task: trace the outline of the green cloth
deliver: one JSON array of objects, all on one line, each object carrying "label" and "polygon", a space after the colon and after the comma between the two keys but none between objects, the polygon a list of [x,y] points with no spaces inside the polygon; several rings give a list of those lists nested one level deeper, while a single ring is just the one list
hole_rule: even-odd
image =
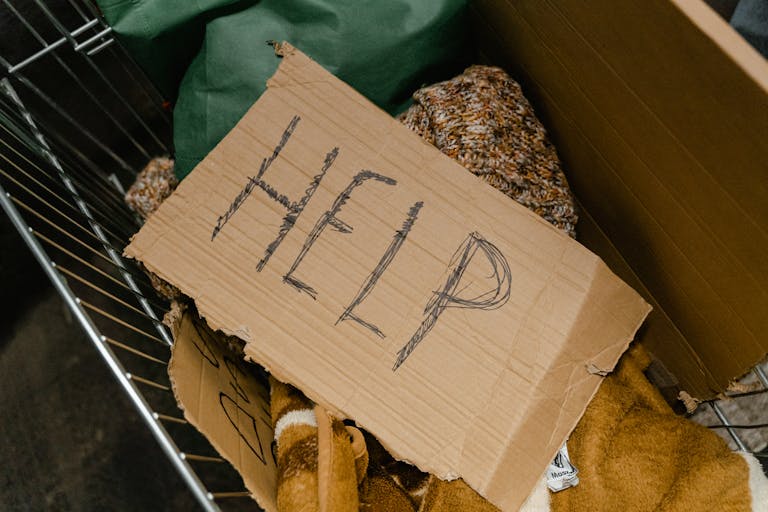
[{"label": "green cloth", "polygon": [[469,63],[473,55],[466,19],[468,0],[97,0],[107,19],[123,42],[166,96],[177,99],[174,110],[174,139],[177,177],[183,178],[230,130],[265,89],[266,82],[280,63],[266,40],[288,41],[387,111],[394,114],[408,107],[411,93],[421,86],[453,76]]}]

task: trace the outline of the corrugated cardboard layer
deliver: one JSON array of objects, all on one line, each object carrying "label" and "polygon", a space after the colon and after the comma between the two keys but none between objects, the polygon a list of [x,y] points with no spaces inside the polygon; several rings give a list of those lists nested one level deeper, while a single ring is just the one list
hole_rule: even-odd
[{"label": "corrugated cardboard layer", "polygon": [[648,333],[649,348],[677,375],[685,389],[702,398],[710,397],[764,356],[768,348],[763,332],[768,328],[768,244],[765,167],[768,155],[768,63],[699,0],[602,2],[591,3],[575,2],[479,0],[473,3],[481,21],[481,46],[495,62],[506,64],[536,104],[554,138],[577,196],[653,297],[674,327]]},{"label": "corrugated cardboard layer", "polygon": [[289,48],[266,93],[151,218],[125,251],[192,298],[211,327],[245,339],[247,355],[327,408],[354,420],[377,436],[394,455],[446,478],[461,477],[503,510],[517,510],[580,417],[602,379],[594,373],[613,369],[650,307],[588,250],[466,171],[299,52]]}]

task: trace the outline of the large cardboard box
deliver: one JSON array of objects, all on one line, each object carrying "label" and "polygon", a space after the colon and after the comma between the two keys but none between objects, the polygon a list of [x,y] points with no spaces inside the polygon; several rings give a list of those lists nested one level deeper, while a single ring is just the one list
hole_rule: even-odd
[{"label": "large cardboard box", "polygon": [[579,239],[655,306],[639,339],[679,379],[680,388],[701,399],[712,398],[768,353],[768,133],[768,62],[701,0],[633,0],[584,2],[575,0],[475,0],[472,5],[479,47],[486,60],[502,65],[520,82],[554,140],[582,209]]},{"label": "large cardboard box", "polygon": [[[627,0],[611,2],[475,0],[471,9],[481,58],[506,68],[520,81],[554,139],[581,207],[580,240],[655,307],[639,337],[649,350],[679,379],[681,388],[699,398],[710,398],[766,354],[768,341],[761,335],[768,323],[768,202],[768,64],[700,0]],[[209,297],[204,273],[185,290],[203,305],[213,326],[253,341],[266,332],[276,343],[271,346],[249,344],[247,354],[308,391],[311,397],[343,415],[353,415],[372,430],[396,453],[444,476],[460,476],[504,509],[513,511],[578,417],[600,381],[598,374],[611,368],[634,331],[632,326],[645,307],[586,255],[533,225],[536,221],[518,212],[515,219],[535,231],[543,254],[570,253],[564,261],[582,260],[571,269],[593,269],[582,283],[602,282],[596,289],[611,289],[609,302],[626,304],[626,318],[613,324],[602,318],[587,327],[612,325],[610,341],[572,345],[568,351],[555,341],[544,366],[565,371],[541,394],[540,382],[515,370],[523,380],[536,381],[533,401],[521,394],[519,383],[502,386],[477,381],[477,390],[501,400],[519,396],[528,406],[523,414],[502,409],[503,421],[483,417],[463,394],[456,403],[423,401],[421,394],[401,395],[394,403],[386,393],[391,382],[366,359],[365,351],[346,344],[347,353],[329,353],[330,346],[310,347],[291,346],[302,311],[281,295],[272,298],[279,308],[262,310],[256,320],[243,321],[247,313],[239,301],[252,299],[248,292],[237,289],[231,306],[215,309],[220,296]],[[311,283],[297,275],[288,260],[274,259],[292,268],[286,281],[303,298],[340,284],[343,294],[356,296],[353,283],[368,282],[357,265],[364,252],[340,255],[343,267],[328,269]],[[398,351],[390,370],[398,370],[406,358],[421,371],[409,374],[412,384],[430,388],[425,375],[438,379],[461,369],[452,365],[465,346],[456,341],[440,357],[446,358],[430,371],[425,345]],[[388,323],[369,322],[371,316],[346,316],[359,332],[403,334],[421,321],[419,316],[396,308],[378,318]],[[438,414],[439,421],[417,426],[418,437],[408,440],[397,429],[403,425],[384,416],[399,416],[392,403],[404,408],[460,411],[455,416]],[[477,429],[450,429],[450,421],[475,415],[493,427],[483,433],[505,446],[462,445],[484,422],[471,422]],[[265,133],[252,123],[239,132],[240,142],[258,140],[267,149],[264,133],[279,141],[289,129],[278,115]],[[292,200],[308,192],[307,181],[282,198],[275,189],[272,227],[278,232],[293,225],[278,222]],[[158,246],[166,232],[156,224],[156,231],[128,252],[143,259]],[[287,364],[296,353],[324,364],[323,379],[313,378],[309,366]],[[159,267],[151,256],[149,266],[167,278],[189,273],[183,261]],[[170,207],[162,222],[180,222],[191,234],[200,226],[183,224],[190,210]],[[220,218],[211,238],[234,228],[218,203],[207,215]],[[232,260],[220,255],[204,263],[228,268],[248,286],[248,278]],[[320,132],[302,142],[334,160]],[[244,256],[256,248],[249,240],[234,238],[230,255]],[[435,246],[453,262],[464,253],[437,237]],[[505,285],[506,274],[495,266],[491,248],[486,275]],[[315,339],[341,343],[321,321]],[[550,422],[548,427],[522,448],[516,435],[533,432]],[[474,358],[476,370],[499,359],[491,342],[488,359]],[[219,167],[253,164],[253,154],[234,164],[228,159],[207,163]],[[566,317],[564,330],[573,334],[579,315],[574,309]],[[328,225],[341,234],[351,227],[331,214]],[[347,382],[353,391],[344,395],[324,378],[333,373],[335,384]],[[428,287],[426,274],[417,271],[407,285]],[[397,304],[412,305],[420,300],[415,292],[399,295]],[[286,81],[285,88],[322,87],[322,83]],[[415,220],[418,197],[408,195],[410,210],[401,210]],[[291,256],[302,250],[301,240],[285,240]],[[575,368],[587,366],[593,373],[574,382]],[[383,359],[393,354],[389,338],[377,355]],[[542,403],[556,401],[561,398],[556,417]],[[201,195],[190,197],[199,209],[210,207]],[[379,311],[393,301],[370,296]],[[494,338],[477,323],[478,341]],[[359,385],[364,380],[388,398],[384,399]],[[461,184],[474,197],[486,197],[467,182]],[[242,190],[242,181],[221,184],[228,190]],[[322,169],[293,155],[295,165]],[[300,258],[304,269],[318,270],[317,264]],[[505,421],[514,426],[510,432],[495,429]],[[372,133],[390,139],[394,128]],[[325,308],[351,304],[319,302]],[[226,204],[239,207],[236,193]],[[333,252],[320,238],[317,247]],[[500,326],[510,319],[496,316]],[[334,134],[332,123],[322,128]],[[356,276],[346,283],[346,271]],[[392,325],[399,315],[404,325]],[[353,203],[345,211],[357,213]],[[381,206],[375,197],[369,206]]]}]

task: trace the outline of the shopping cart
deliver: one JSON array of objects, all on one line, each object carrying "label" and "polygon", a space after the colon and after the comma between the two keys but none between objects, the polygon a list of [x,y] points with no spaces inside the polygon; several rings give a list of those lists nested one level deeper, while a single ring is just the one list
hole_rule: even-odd
[{"label": "shopping cart", "polygon": [[[171,121],[162,99],[126,53],[95,7],[86,0],[0,0],[0,21],[4,22],[0,53],[0,204],[147,426],[204,510],[236,507],[257,510],[256,504],[248,500],[231,500],[250,496],[238,475],[183,418],[172,395],[166,369],[172,339],[160,320],[170,306],[156,294],[146,275],[132,262],[120,256],[129,238],[140,226],[140,221],[123,203],[124,188],[152,157],[171,153]],[[739,449],[747,448],[719,405],[712,403],[712,409]],[[763,390],[768,390],[768,380],[763,370],[756,367],[754,375]]]}]

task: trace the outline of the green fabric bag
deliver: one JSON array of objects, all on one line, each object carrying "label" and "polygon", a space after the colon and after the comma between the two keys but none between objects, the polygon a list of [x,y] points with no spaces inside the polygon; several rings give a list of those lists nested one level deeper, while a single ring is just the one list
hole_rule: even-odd
[{"label": "green fabric bag", "polygon": [[177,177],[184,178],[231,129],[265,89],[267,80],[280,64],[267,40],[288,41],[384,109],[394,114],[407,107],[412,92],[425,84],[448,78],[462,70],[471,60],[474,51],[468,37],[467,0],[98,0],[107,20],[148,74],[169,98],[177,97],[174,112],[174,138]]}]

